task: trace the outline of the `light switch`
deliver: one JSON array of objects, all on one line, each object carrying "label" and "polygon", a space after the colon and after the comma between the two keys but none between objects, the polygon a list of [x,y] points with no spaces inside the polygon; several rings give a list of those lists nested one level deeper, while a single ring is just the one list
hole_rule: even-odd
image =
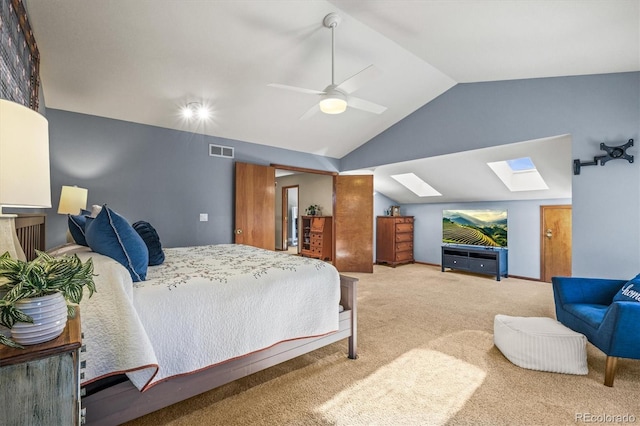
[{"label": "light switch", "polygon": [[207,222],[208,220],[208,214],[206,213],[201,213],[200,216],[200,221],[203,222]]}]

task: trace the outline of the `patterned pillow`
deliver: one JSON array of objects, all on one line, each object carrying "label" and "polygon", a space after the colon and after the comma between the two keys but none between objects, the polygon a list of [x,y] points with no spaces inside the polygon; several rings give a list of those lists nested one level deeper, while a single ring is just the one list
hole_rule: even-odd
[{"label": "patterned pillow", "polygon": [[154,227],[146,221],[138,221],[132,225],[136,232],[138,233],[145,243],[149,252],[149,266],[153,266],[163,264],[165,257],[158,234]]},{"label": "patterned pillow", "polygon": [[145,280],[148,266],[149,256],[146,244],[125,218],[109,208],[105,204],[98,215],[86,225],[85,236],[89,247],[94,251],[112,258],[122,264],[129,272],[134,282]]},{"label": "patterned pillow", "polygon": [[69,231],[75,242],[80,245],[88,246],[85,236],[86,218],[84,215],[68,215],[68,225]]},{"label": "patterned pillow", "polygon": [[640,302],[640,274],[635,277],[623,285],[623,286],[614,297],[613,301],[625,301]]}]

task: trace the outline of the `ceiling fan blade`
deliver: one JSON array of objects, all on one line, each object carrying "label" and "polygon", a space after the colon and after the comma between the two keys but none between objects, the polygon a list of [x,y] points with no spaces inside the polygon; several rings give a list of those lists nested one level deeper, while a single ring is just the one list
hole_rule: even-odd
[{"label": "ceiling fan blade", "polygon": [[387,107],[382,106],[369,101],[364,100],[356,97],[349,96],[347,105],[350,107],[372,113],[379,114],[383,113],[387,108]]},{"label": "ceiling fan blade", "polygon": [[320,104],[316,103],[304,114],[298,119],[302,120],[305,120],[309,118],[315,114],[320,111],[319,105]]},{"label": "ceiling fan blade", "polygon": [[325,92],[312,89],[301,88],[297,87],[274,83],[269,83],[268,86],[276,88],[294,91],[307,94],[325,94]]},{"label": "ceiling fan blade", "polygon": [[371,65],[366,68],[355,74],[344,81],[337,86],[337,90],[338,89],[348,94],[355,91],[365,84],[377,78],[381,73],[381,72],[375,65]]}]

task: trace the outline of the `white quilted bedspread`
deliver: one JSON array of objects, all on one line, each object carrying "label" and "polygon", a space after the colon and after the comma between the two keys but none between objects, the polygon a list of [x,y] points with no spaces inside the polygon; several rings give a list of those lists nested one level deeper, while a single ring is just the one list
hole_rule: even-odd
[{"label": "white quilted bedspread", "polygon": [[92,256],[95,266],[97,291],[91,299],[85,297],[81,304],[86,364],[84,384],[112,374],[126,372],[132,382],[141,390],[170,377],[196,371],[221,362],[269,347],[279,342],[299,338],[326,334],[338,329],[338,308],[340,295],[339,274],[333,266],[321,261],[240,245],[225,244],[219,245],[165,249],[165,263],[149,268],[146,282],[132,283],[127,271],[115,261],[93,252],[77,254],[84,259]]}]

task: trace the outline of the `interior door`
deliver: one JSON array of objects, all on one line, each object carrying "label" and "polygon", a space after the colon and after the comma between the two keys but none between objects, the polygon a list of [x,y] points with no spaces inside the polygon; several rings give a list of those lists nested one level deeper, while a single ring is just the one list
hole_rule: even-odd
[{"label": "interior door", "polygon": [[340,272],[373,272],[373,175],[336,175],[334,179],[334,204],[333,208],[334,220],[334,231],[335,251],[333,255],[334,265]]},{"label": "interior door", "polygon": [[572,209],[570,205],[556,205],[554,206],[541,206],[540,217],[541,215],[541,272],[540,276],[542,281],[550,282],[552,276],[571,276],[572,270],[572,221],[571,219]]},{"label": "interior door", "polygon": [[235,167],[235,243],[249,245],[270,250],[275,250],[275,167],[236,162]]}]

